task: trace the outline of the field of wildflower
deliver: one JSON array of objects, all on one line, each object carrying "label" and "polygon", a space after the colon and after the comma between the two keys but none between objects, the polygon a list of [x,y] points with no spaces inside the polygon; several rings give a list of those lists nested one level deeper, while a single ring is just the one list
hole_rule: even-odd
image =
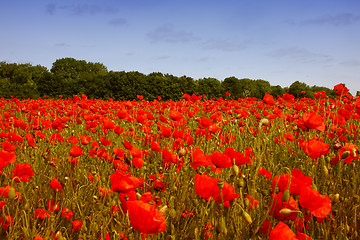
[{"label": "field of wildflower", "polygon": [[276,97],[266,94],[263,99],[246,98],[237,100],[221,99],[206,100],[206,96],[184,95],[182,101],[161,101],[160,97],[152,101],[146,101],[140,95],[136,100],[128,101],[98,100],[88,99],[85,95],[54,99],[0,99],[0,212],[0,239],[24,239],[28,240],[53,239],[196,239],[300,239],[359,239],[360,232],[359,195],[360,178],[359,151],[359,134],[360,98],[348,95],[348,90],[342,83],[333,87],[338,96],[335,100],[328,98],[324,92],[317,92],[314,99],[305,98],[297,99],[289,94]]}]

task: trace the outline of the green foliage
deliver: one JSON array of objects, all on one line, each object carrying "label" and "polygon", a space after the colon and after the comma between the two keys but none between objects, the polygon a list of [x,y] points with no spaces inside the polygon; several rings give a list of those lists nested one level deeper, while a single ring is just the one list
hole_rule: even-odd
[{"label": "green foliage", "polygon": [[[269,82],[261,79],[255,80],[246,78],[240,79],[233,76],[226,78],[222,81],[214,78],[203,78],[196,80],[190,77],[184,76],[179,77],[158,72],[151,73],[146,75],[136,71],[127,72],[123,71],[108,71],[106,67],[101,63],[94,63],[83,60],[77,60],[73,58],[58,59],[54,62],[50,71],[45,67],[39,65],[23,64],[0,62],[0,96],[6,98],[14,97],[23,99],[30,98],[34,99],[44,95],[55,98],[61,95],[65,98],[85,94],[88,98],[97,99],[131,100],[137,98],[137,95],[142,95],[145,100],[152,100],[160,97],[164,100],[181,100],[184,94],[206,95],[207,99],[218,98],[236,99],[249,97],[261,99],[267,94],[272,94],[274,97],[281,96],[286,92],[292,94],[297,98],[305,97],[314,98],[314,93],[320,91],[325,91],[326,95],[331,98],[337,97],[335,93],[332,89],[324,87],[314,86],[310,87],[304,83],[297,81],[289,86],[291,87],[271,86]],[[230,96],[224,93],[230,93]]]}]

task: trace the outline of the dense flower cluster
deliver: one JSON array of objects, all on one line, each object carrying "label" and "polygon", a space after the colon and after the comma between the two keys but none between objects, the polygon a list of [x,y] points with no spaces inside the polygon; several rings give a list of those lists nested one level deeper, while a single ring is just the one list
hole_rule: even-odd
[{"label": "dense flower cluster", "polygon": [[[0,99],[1,116],[0,139],[0,212],[0,226],[6,234],[16,230],[22,239],[60,239],[65,235],[80,239],[90,237],[89,231],[98,239],[127,239],[130,235],[145,238],[154,234],[172,239],[181,239],[183,233],[188,239],[193,233],[199,238],[212,238],[215,234],[220,235],[246,233],[270,239],[300,239],[323,238],[317,229],[328,226],[327,235],[336,233],[336,223],[346,220],[348,236],[356,236],[357,231],[348,218],[340,218],[338,209],[345,211],[345,207],[339,208],[340,197],[337,192],[342,184],[360,184],[356,177],[349,183],[358,169],[359,154],[358,139],[360,112],[360,99],[349,95],[349,91],[342,83],[333,88],[339,96],[334,99],[327,98],[324,92],[315,93],[315,100],[305,98],[297,99],[288,93],[277,97],[267,94],[261,99],[248,98],[235,101],[226,99],[204,100],[206,96],[184,95],[183,100],[162,102],[160,97],[149,103],[138,94],[137,100],[120,102],[109,100],[90,100],[84,95],[66,99],[51,99],[41,98],[36,100]],[[343,190],[342,194],[352,192],[345,201],[359,198],[355,189]]]}]

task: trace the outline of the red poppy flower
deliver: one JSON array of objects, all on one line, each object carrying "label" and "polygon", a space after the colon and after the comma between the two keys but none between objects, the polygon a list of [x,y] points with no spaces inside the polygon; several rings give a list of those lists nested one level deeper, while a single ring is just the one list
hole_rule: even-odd
[{"label": "red poppy flower", "polygon": [[311,238],[307,235],[303,233],[299,232],[297,232],[296,237],[297,240],[315,240]]},{"label": "red poppy flower", "polygon": [[109,120],[105,119],[103,121],[103,125],[105,128],[106,129],[115,129],[116,125],[115,125],[114,121]]},{"label": "red poppy flower", "polygon": [[324,120],[320,115],[315,112],[308,112],[302,116],[302,119],[306,128],[311,129],[315,129],[322,132],[325,131],[325,125]]},{"label": "red poppy flower", "polygon": [[50,215],[45,209],[41,208],[37,209],[36,209],[34,213],[33,218],[34,219],[44,220],[45,218],[49,218],[50,216]]},{"label": "red poppy flower", "polygon": [[345,85],[341,83],[336,85],[335,84],[334,89],[335,93],[339,95],[340,97],[340,95],[344,95],[348,93],[349,91],[350,90],[346,87],[345,86]]},{"label": "red poppy flower", "polygon": [[15,162],[16,160],[16,154],[14,152],[10,152],[12,153],[6,151],[0,150],[0,171],[6,166],[11,163]]},{"label": "red poppy flower", "polygon": [[83,155],[84,153],[80,147],[76,145],[73,145],[71,150],[70,151],[70,155],[74,157],[77,157]]},{"label": "red poppy flower", "polygon": [[67,219],[65,220],[70,220],[73,216],[73,212],[67,208],[65,207],[63,207],[61,213],[63,218]]},{"label": "red poppy flower", "polygon": [[154,141],[156,142],[151,142],[150,147],[153,151],[160,152],[161,150],[160,145],[158,141]]},{"label": "red poppy flower", "polygon": [[112,142],[104,137],[105,136],[101,136],[100,139],[100,143],[104,146],[111,146],[112,144]]},{"label": "red poppy flower", "polygon": [[32,167],[32,166],[26,163],[17,163],[15,167],[15,169],[13,169],[13,173],[12,177],[18,184],[21,180],[21,182],[28,182],[33,179],[34,170],[33,172]]},{"label": "red poppy flower", "polygon": [[272,226],[270,225],[272,225],[271,221],[267,220],[264,220],[264,221],[261,225],[258,231],[259,232],[260,232],[267,235],[270,233]]},{"label": "red poppy flower", "polygon": [[216,132],[220,131],[221,128],[216,124],[211,124],[209,127],[209,132],[212,133],[218,133]]},{"label": "red poppy flower", "polygon": [[207,166],[213,163],[207,159],[205,155],[202,150],[198,147],[192,152],[191,157],[192,160],[191,163],[192,168],[196,169],[200,166]]},{"label": "red poppy flower", "polygon": [[149,204],[142,201],[128,201],[127,204],[130,221],[132,227],[142,233],[149,234],[153,234],[165,231],[166,229],[166,220],[164,216],[155,208],[155,206]]},{"label": "red poppy flower", "polygon": [[218,187],[215,181],[212,180],[215,180],[205,173],[204,175],[195,174],[195,190],[196,194],[202,198],[206,201],[208,201],[210,197],[214,196],[213,195],[213,189],[216,187]]},{"label": "red poppy flower", "polygon": [[290,133],[284,133],[283,137],[290,141],[294,141],[295,139],[295,137]]},{"label": "red poppy flower", "polygon": [[50,182],[50,186],[54,191],[58,190],[56,191],[61,191],[63,188],[62,184],[60,183],[56,177],[54,177],[52,181]]},{"label": "red poppy flower", "polygon": [[184,118],[183,117],[183,116],[179,111],[175,110],[170,110],[169,113],[169,118],[173,120],[174,121],[178,121]]},{"label": "red poppy flower", "polygon": [[281,221],[276,225],[276,227],[270,232],[269,239],[270,240],[296,240],[296,234],[288,227],[289,226]]},{"label": "red poppy flower", "polygon": [[141,180],[139,178],[131,176],[126,174],[123,171],[119,170],[110,175],[111,183],[111,190],[115,192],[127,192],[133,190],[134,190],[141,184]]},{"label": "red poppy flower", "polygon": [[272,177],[272,176],[271,172],[267,170],[263,167],[260,167],[258,171],[258,173],[259,173],[265,177],[267,179],[271,179]]},{"label": "red poppy flower", "polygon": [[73,222],[72,220],[72,224],[73,228],[72,226],[72,231],[75,232],[77,230],[81,229],[81,228],[83,224],[84,223],[78,220],[74,220]]},{"label": "red poppy flower", "polygon": [[[211,196],[216,202],[221,203],[222,203],[222,201],[219,188],[217,182],[222,180],[218,178],[214,179],[205,173],[201,175],[195,173],[195,190],[196,194],[205,200],[208,201]],[[235,194],[235,189],[229,184],[225,182],[224,183],[222,190],[222,194],[225,207],[229,207],[229,201],[239,197],[239,194]]]},{"label": "red poppy flower", "polygon": [[13,219],[10,215],[6,215],[5,218],[5,220],[3,216],[0,216],[0,226],[3,230],[7,230],[10,226],[13,221]]},{"label": "red poppy flower", "polygon": [[229,168],[229,167],[233,166],[234,162],[226,155],[217,151],[213,151],[213,152],[211,156],[211,160],[214,165],[219,168]]},{"label": "red poppy flower", "polygon": [[329,144],[324,143],[321,141],[320,141],[313,139],[309,139],[308,141],[304,141],[300,143],[300,145],[305,153],[307,153],[311,159],[315,159],[320,157],[330,152],[331,151],[329,148]]},{"label": "red poppy flower", "polygon": [[263,98],[263,102],[270,105],[274,105],[275,101],[272,95],[268,94],[265,94]]},{"label": "red poppy flower", "polygon": [[[310,177],[304,176],[300,169],[292,169],[291,172],[290,193],[290,194],[295,195],[300,195],[302,188],[310,186],[312,183],[312,178]],[[272,182],[273,186],[273,190],[274,192],[276,186],[279,187],[279,192],[283,192],[287,189],[289,180],[289,175],[287,174],[286,174],[274,177]]]},{"label": "red poppy flower", "polygon": [[85,134],[81,135],[79,133],[79,138],[82,144],[85,145],[89,145],[87,144],[91,143],[92,139],[91,136]]},{"label": "red poppy flower", "polygon": [[8,151],[8,152],[15,151],[15,146],[8,141],[7,140],[1,143],[3,150]]},{"label": "red poppy flower", "polygon": [[134,167],[138,168],[142,168],[143,166],[144,160],[140,157],[133,157],[133,162],[132,160]]},{"label": "red poppy flower", "polygon": [[330,214],[331,208],[331,201],[328,196],[322,195],[312,188],[308,186],[302,190],[299,198],[299,202],[302,207],[310,211],[315,217],[319,218],[323,218],[329,214]]}]

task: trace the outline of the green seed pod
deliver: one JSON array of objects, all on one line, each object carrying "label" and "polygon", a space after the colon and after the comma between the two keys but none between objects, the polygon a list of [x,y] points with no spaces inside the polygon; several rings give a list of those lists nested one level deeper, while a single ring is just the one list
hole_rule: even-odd
[{"label": "green seed pod", "polygon": [[10,199],[14,199],[16,195],[16,192],[14,188],[12,187],[10,187],[8,194],[8,198]]},{"label": "green seed pod", "polygon": [[288,201],[290,197],[290,193],[289,189],[286,189],[283,193],[282,198],[282,202],[287,202]]},{"label": "green seed pod", "polygon": [[217,184],[220,190],[222,190],[222,189],[224,185],[224,181],[220,180],[216,182],[218,183]]},{"label": "green seed pod", "polygon": [[136,195],[137,200],[140,200],[141,198],[141,194],[137,192]]}]

